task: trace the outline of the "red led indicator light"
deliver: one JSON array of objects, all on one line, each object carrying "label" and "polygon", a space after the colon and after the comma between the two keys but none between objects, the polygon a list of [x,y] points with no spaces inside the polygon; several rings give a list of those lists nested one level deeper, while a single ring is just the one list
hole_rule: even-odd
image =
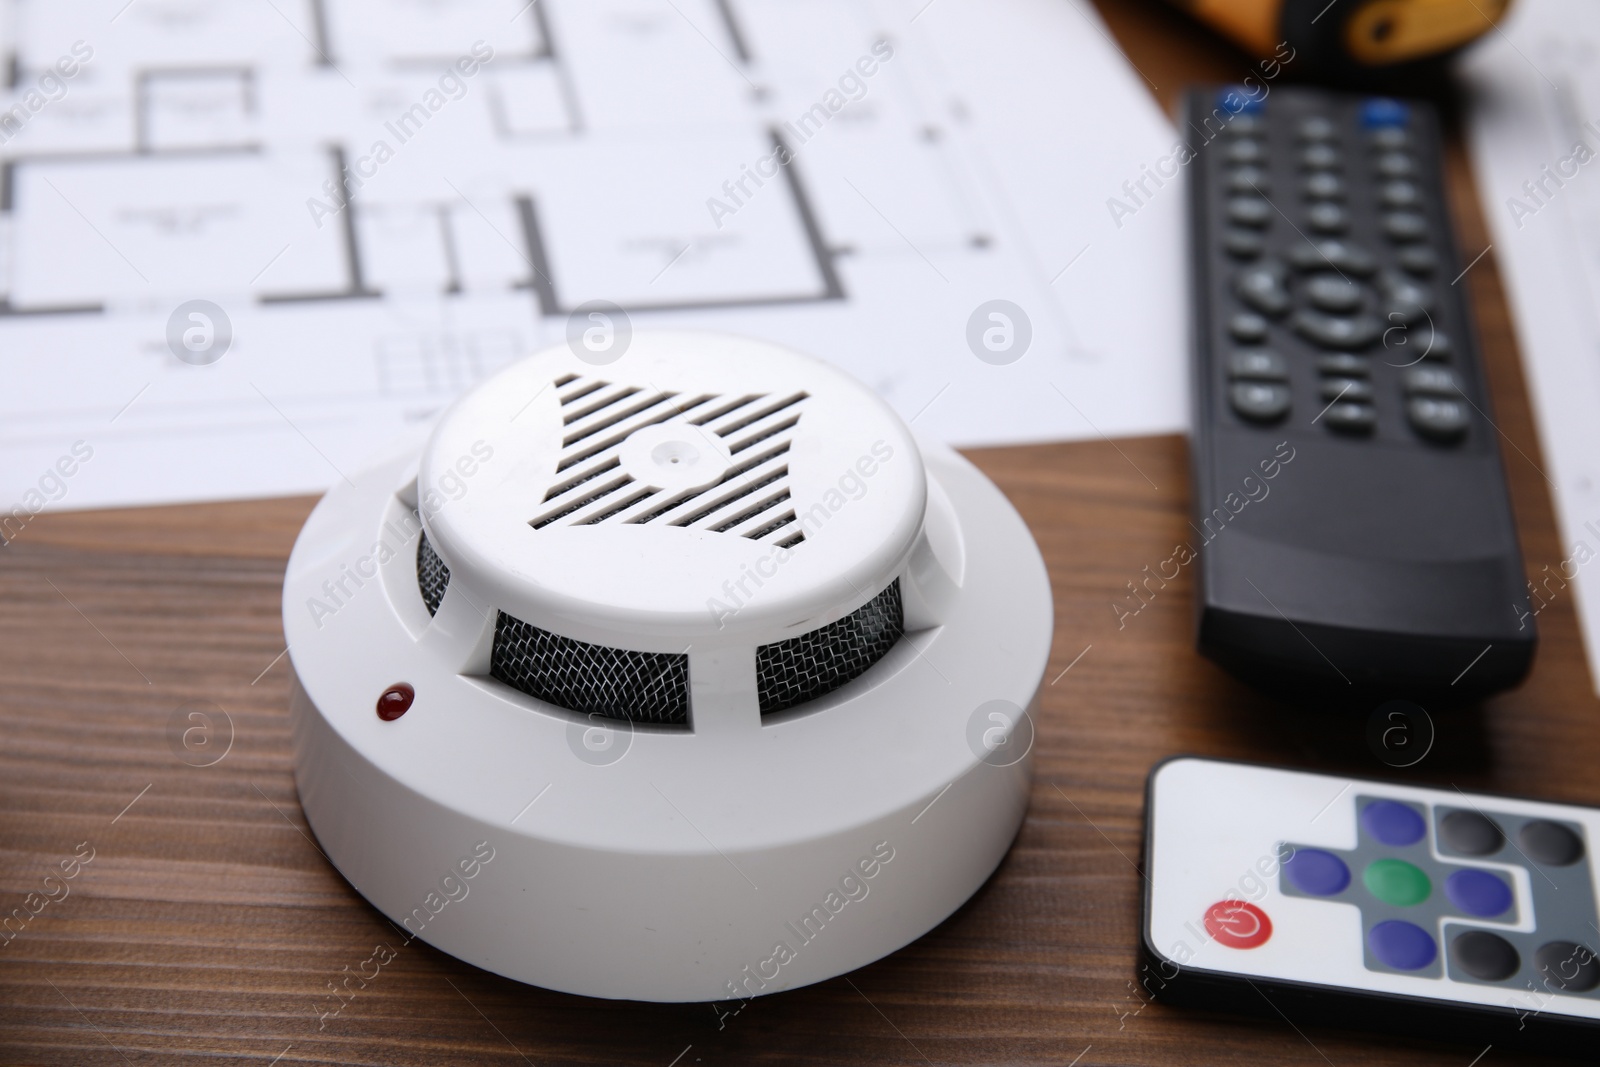
[{"label": "red led indicator light", "polygon": [[412,686],[406,683],[397,683],[384,691],[378,699],[376,708],[378,716],[385,721],[393,721],[405,714],[413,704],[415,692]]},{"label": "red led indicator light", "polygon": [[1223,946],[1239,949],[1250,949],[1265,943],[1272,935],[1272,923],[1264,911],[1250,903],[1237,900],[1223,900],[1212,905],[1204,914],[1204,925],[1207,932]]}]

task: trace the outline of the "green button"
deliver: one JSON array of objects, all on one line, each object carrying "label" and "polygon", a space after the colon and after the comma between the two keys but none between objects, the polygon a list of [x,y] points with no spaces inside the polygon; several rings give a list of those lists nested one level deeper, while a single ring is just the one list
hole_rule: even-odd
[{"label": "green button", "polygon": [[1410,863],[1396,859],[1386,858],[1377,860],[1367,866],[1363,874],[1363,881],[1367,889],[1382,902],[1397,906],[1412,906],[1423,902],[1430,896],[1432,886],[1428,877],[1422,870]]}]

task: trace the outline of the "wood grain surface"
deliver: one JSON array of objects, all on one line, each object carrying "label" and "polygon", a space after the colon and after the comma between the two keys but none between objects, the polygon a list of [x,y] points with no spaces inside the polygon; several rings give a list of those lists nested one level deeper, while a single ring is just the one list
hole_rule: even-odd
[{"label": "wood grain surface", "polygon": [[[280,610],[280,576],[311,499],[40,516],[0,556],[0,914],[19,906],[74,854],[94,856],[0,951],[0,1062],[7,1064],[622,1064],[662,1067],[702,1064],[1395,1064],[1466,1067],[1484,1050],[1186,1012],[1148,1004],[1135,990],[1143,782],[1153,762],[1181,751],[1370,774],[1386,772],[1365,743],[1365,719],[1310,715],[1247,690],[1193,653],[1187,573],[1121,628],[1110,604],[1186,536],[1186,449],[1179,436],[972,452],[1025,516],[1050,563],[1058,627],[1037,736],[1037,776],[1027,821],[1001,869],[967,906],[919,942],[850,976],[743,1005],[660,1006],[590,1000],[517,985],[400,938],[330,867],[309,835],[293,786]],[[1558,597],[1541,613],[1542,649],[1529,682],[1479,709],[1439,719],[1438,745],[1405,779],[1600,804],[1600,729],[1570,597]],[[1563,558],[1493,252],[1463,279],[1476,304],[1511,485],[1530,573]],[[1186,81],[1243,77],[1250,63],[1156,3],[1101,4],[1118,39],[1168,108]],[[1488,240],[1456,132],[1449,161],[1458,229],[1468,257]],[[335,1017],[325,1018],[329,986],[386,943],[398,956]],[[175,715],[208,709],[216,730],[184,747]],[[1539,1061],[1491,1048],[1479,1067]],[[217,762],[192,767],[201,740]]]}]

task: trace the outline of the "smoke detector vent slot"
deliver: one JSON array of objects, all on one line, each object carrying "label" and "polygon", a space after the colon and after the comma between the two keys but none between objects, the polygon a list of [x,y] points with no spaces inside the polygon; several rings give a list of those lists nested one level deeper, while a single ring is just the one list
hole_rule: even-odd
[{"label": "smoke detector vent slot", "polygon": [[646,653],[591,644],[556,635],[499,611],[496,625],[490,672],[493,677],[526,694],[568,710],[620,720],[687,727],[688,723],[688,654]]},{"label": "smoke detector vent slot", "polygon": [[[783,547],[793,547],[806,539],[794,525],[793,509],[774,517],[770,510],[789,500],[789,467],[780,458],[789,452],[809,394],[801,390],[780,396],[758,393],[731,398],[707,393],[690,396],[570,375],[556,382],[563,413],[563,449],[555,471],[561,477],[545,490],[541,511],[528,521],[536,531],[555,525],[592,526],[604,523],[659,524],[735,534],[752,539],[782,538]],[[710,482],[686,489],[665,470],[654,484],[649,473],[625,464],[626,442],[642,429],[655,435],[671,432],[672,425],[681,423],[687,441],[699,431],[709,434],[718,455],[703,457],[703,462],[727,465],[718,478],[713,467]]]},{"label": "smoke detector vent slot", "polygon": [[821,697],[861,675],[886,655],[904,633],[903,606],[898,579],[852,614],[796,638],[761,646],[757,650],[757,678],[760,713],[766,716]]},{"label": "smoke detector vent slot", "polygon": [[431,617],[436,614],[443,599],[450,580],[450,571],[433,548],[425,532],[419,538],[416,561],[419,591]]}]

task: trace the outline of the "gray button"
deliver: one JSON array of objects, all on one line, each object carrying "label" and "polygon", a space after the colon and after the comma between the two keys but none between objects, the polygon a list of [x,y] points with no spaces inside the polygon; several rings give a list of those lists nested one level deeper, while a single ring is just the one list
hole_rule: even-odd
[{"label": "gray button", "polygon": [[1469,425],[1468,412],[1465,404],[1458,400],[1432,397],[1418,397],[1409,400],[1406,405],[1406,412],[1411,425],[1421,436],[1438,441],[1451,441],[1460,439],[1465,433]]},{"label": "gray button", "polygon": [[1313,115],[1303,118],[1297,125],[1298,136],[1304,141],[1326,141],[1334,139],[1338,132],[1336,124],[1330,119],[1321,115]]},{"label": "gray button", "polygon": [[1346,401],[1331,403],[1320,419],[1333,430],[1346,433],[1370,433],[1376,423],[1376,412],[1372,405],[1365,403]]},{"label": "gray button", "polygon": [[1335,147],[1326,143],[1314,143],[1305,148],[1301,154],[1301,161],[1303,168],[1311,170],[1329,170],[1339,168],[1342,164],[1342,155]]},{"label": "gray button", "polygon": [[1326,233],[1343,233],[1348,227],[1348,217],[1344,208],[1338,204],[1328,201],[1313,203],[1305,214],[1311,229]]},{"label": "gray button", "polygon": [[1417,352],[1424,358],[1443,362],[1449,361],[1453,353],[1451,338],[1445,331],[1434,326],[1431,330],[1426,328],[1416,332],[1413,342],[1417,347]]},{"label": "gray button", "polygon": [[1266,227],[1274,214],[1271,206],[1263,197],[1242,195],[1230,197],[1227,207],[1228,218],[1231,222],[1241,225],[1258,228]]},{"label": "gray button", "polygon": [[1274,261],[1267,261],[1259,265],[1242,270],[1235,279],[1235,291],[1240,300],[1253,309],[1270,317],[1278,317],[1287,312],[1292,304],[1287,287],[1286,272],[1281,264]]},{"label": "gray button", "polygon": [[1304,190],[1306,197],[1316,199],[1342,199],[1346,194],[1345,182],[1339,175],[1330,171],[1321,171],[1312,174],[1305,179]]},{"label": "gray button", "polygon": [[1418,240],[1427,236],[1427,222],[1422,214],[1412,211],[1394,211],[1386,213],[1383,217],[1383,228],[1386,235],[1394,241],[1401,242]]},{"label": "gray button", "polygon": [[1266,172],[1257,166],[1240,166],[1230,170],[1228,177],[1228,187],[1231,192],[1242,193],[1266,193],[1270,191],[1270,181]]},{"label": "gray button", "polygon": [[1373,399],[1374,391],[1370,381],[1359,378],[1325,378],[1320,385],[1320,394],[1325,401],[1369,402]]},{"label": "gray button", "polygon": [[1452,354],[1451,340],[1447,332],[1423,323],[1414,329],[1405,329],[1397,326],[1391,327],[1385,332],[1384,343],[1390,354],[1385,356],[1385,362],[1398,367],[1409,367],[1419,364],[1425,360],[1431,363],[1445,363],[1450,361]]},{"label": "gray button", "polygon": [[1241,417],[1253,422],[1268,423],[1280,420],[1289,412],[1291,399],[1288,387],[1282,384],[1254,382],[1238,382],[1229,387],[1229,397],[1232,408]]},{"label": "gray button", "polygon": [[1234,115],[1229,119],[1223,129],[1225,133],[1238,136],[1252,136],[1265,130],[1265,125],[1257,116],[1242,112]]},{"label": "gray button", "polygon": [[1286,382],[1288,378],[1288,365],[1281,355],[1266,349],[1240,349],[1231,354],[1228,364],[1228,372],[1231,379]]},{"label": "gray button", "polygon": [[1386,182],[1380,189],[1380,201],[1385,207],[1398,209],[1403,208],[1414,208],[1421,204],[1421,191],[1415,183],[1403,179]]},{"label": "gray button", "polygon": [[1377,270],[1377,263],[1373,256],[1363,248],[1353,243],[1338,238],[1327,238],[1301,243],[1293,247],[1288,254],[1289,262],[1299,271],[1313,271],[1332,270],[1360,276],[1370,275]]},{"label": "gray button", "polygon": [[1374,130],[1371,134],[1371,143],[1375,148],[1390,151],[1404,149],[1410,146],[1411,139],[1408,131],[1402,127],[1392,126],[1385,126]]},{"label": "gray button", "polygon": [[1322,355],[1317,358],[1317,366],[1320,374],[1339,377],[1366,376],[1370,371],[1370,364],[1367,357],[1348,353],[1331,353]]},{"label": "gray button", "polygon": [[1417,394],[1452,397],[1460,394],[1459,382],[1454,374],[1449,368],[1427,365],[1408,368],[1403,375],[1404,389],[1409,394]]},{"label": "gray button", "polygon": [[1384,298],[1386,316],[1390,321],[1410,325],[1422,320],[1432,309],[1434,302],[1432,289],[1398,272],[1385,270],[1378,276],[1377,285]]},{"label": "gray button", "polygon": [[1377,157],[1374,166],[1379,176],[1386,178],[1409,178],[1415,174],[1415,165],[1411,156],[1403,152],[1384,152]]},{"label": "gray button", "polygon": [[1300,335],[1322,348],[1355,350],[1367,347],[1376,341],[1382,332],[1383,326],[1377,319],[1369,315],[1360,315],[1349,317],[1334,316],[1303,309],[1296,312],[1291,320],[1291,326]]},{"label": "gray button", "polygon": [[1229,319],[1229,333],[1238,342],[1253,343],[1265,340],[1269,326],[1268,321],[1260,315],[1250,312],[1238,312]]},{"label": "gray button", "polygon": [[1262,253],[1265,244],[1263,236],[1257,231],[1230,226],[1225,235],[1223,244],[1226,251],[1235,258],[1246,259],[1254,258]]},{"label": "gray button", "polygon": [[1241,137],[1233,140],[1226,147],[1226,158],[1230,163],[1241,164],[1252,164],[1259,163],[1265,159],[1266,155],[1265,148],[1259,140]]},{"label": "gray button", "polygon": [[1361,285],[1344,276],[1334,273],[1321,273],[1310,276],[1305,283],[1304,291],[1311,304],[1320,310],[1332,312],[1351,312],[1359,309],[1363,302],[1363,291]]},{"label": "gray button", "polygon": [[1425,245],[1409,245],[1399,249],[1398,260],[1403,269],[1414,274],[1423,275],[1431,274],[1437,269],[1438,257],[1432,247]]}]

